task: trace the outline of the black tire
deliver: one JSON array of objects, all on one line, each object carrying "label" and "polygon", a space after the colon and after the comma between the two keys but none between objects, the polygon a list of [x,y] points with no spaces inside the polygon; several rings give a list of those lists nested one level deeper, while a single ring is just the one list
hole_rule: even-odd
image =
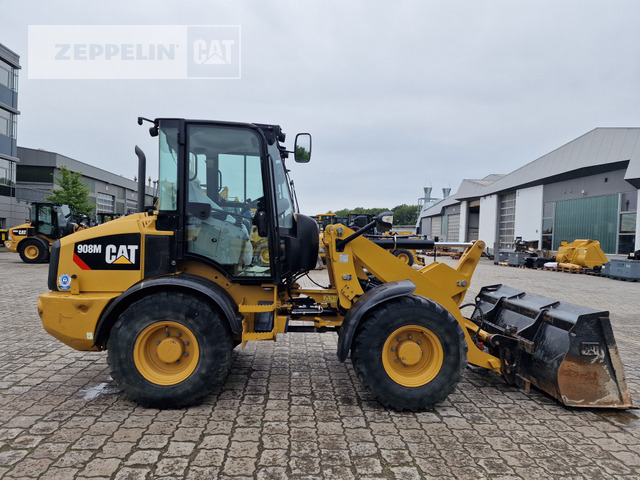
[{"label": "black tire", "polygon": [[21,242],[18,248],[18,252],[23,262],[28,263],[43,263],[49,260],[48,244],[46,246],[44,241],[34,238],[28,238]]},{"label": "black tire", "polygon": [[[430,408],[446,399],[460,381],[463,370],[467,363],[467,347],[463,332],[455,318],[440,305],[428,299],[413,294],[386,302],[365,315],[356,331],[351,356],[354,368],[365,389],[382,405],[401,411],[416,411]],[[409,360],[397,358],[400,354],[410,356]]]},{"label": "black tire", "polygon": [[185,293],[155,293],[135,302],[122,313],[112,329],[108,343],[108,361],[113,379],[127,397],[143,406],[157,408],[180,408],[199,403],[226,379],[231,363],[232,340],[220,312],[198,298]]},{"label": "black tire", "polygon": [[392,253],[397,257],[403,260],[408,266],[412,266],[414,262],[414,257],[412,252],[408,250],[400,249],[398,250],[393,250]]}]

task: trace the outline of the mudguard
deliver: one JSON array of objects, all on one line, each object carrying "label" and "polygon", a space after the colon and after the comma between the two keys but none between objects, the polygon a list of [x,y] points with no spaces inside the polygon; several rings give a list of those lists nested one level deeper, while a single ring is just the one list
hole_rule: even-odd
[{"label": "mudguard", "polygon": [[106,343],[111,328],[115,323],[119,315],[126,307],[146,293],[150,293],[154,290],[170,290],[191,291],[205,296],[219,306],[228,323],[231,330],[234,334],[242,333],[242,318],[238,311],[237,306],[230,295],[221,287],[215,283],[198,276],[186,274],[164,276],[142,281],[131,287],[115,299],[103,312],[97,325],[94,345],[100,347]]},{"label": "mudguard", "polygon": [[416,286],[411,280],[402,280],[383,284],[368,291],[358,298],[354,306],[349,310],[344,318],[339,334],[337,354],[339,361],[344,362],[347,358],[350,351],[354,335],[362,317],[371,309],[380,304],[388,300],[410,294],[415,290]]}]

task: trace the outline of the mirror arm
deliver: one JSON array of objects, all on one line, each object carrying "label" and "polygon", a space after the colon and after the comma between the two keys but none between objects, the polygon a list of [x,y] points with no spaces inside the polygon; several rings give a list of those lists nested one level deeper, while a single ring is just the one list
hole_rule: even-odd
[{"label": "mirror arm", "polygon": [[336,251],[340,252],[344,251],[344,248],[349,242],[375,228],[378,221],[374,220],[363,227],[348,237],[344,239],[340,239],[336,240]]}]

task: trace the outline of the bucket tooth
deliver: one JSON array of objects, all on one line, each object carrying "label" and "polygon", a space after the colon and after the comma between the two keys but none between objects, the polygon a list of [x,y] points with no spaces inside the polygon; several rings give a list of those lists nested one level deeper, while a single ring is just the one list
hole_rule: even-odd
[{"label": "bucket tooth", "polygon": [[476,307],[471,319],[487,336],[490,353],[500,359],[502,367],[501,371],[507,382],[526,389],[529,383],[559,400],[564,405],[575,407],[606,408],[632,408],[631,399],[608,313],[528,293],[503,285],[494,285],[482,288],[476,300]]}]

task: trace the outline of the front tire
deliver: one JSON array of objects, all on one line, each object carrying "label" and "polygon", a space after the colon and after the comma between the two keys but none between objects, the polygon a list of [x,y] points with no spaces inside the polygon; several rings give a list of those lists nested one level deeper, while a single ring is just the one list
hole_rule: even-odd
[{"label": "front tire", "polygon": [[21,242],[18,249],[20,257],[24,263],[43,263],[47,261],[49,257],[48,247],[46,247],[43,241],[38,240],[35,238],[29,238]]},{"label": "front tire", "polygon": [[351,354],[354,368],[364,387],[384,406],[399,410],[417,411],[429,408],[445,399],[459,382],[466,363],[467,347],[463,332],[455,318],[440,305],[423,297],[411,295],[386,302],[366,315],[357,329]]},{"label": "front tire", "polygon": [[231,336],[223,322],[221,314],[199,298],[184,293],[156,293],[148,296],[130,305],[121,315],[112,329],[108,343],[108,362],[111,368],[111,375],[118,387],[132,400],[143,406],[158,408],[180,408],[199,403],[226,379],[230,366],[232,345]]}]

